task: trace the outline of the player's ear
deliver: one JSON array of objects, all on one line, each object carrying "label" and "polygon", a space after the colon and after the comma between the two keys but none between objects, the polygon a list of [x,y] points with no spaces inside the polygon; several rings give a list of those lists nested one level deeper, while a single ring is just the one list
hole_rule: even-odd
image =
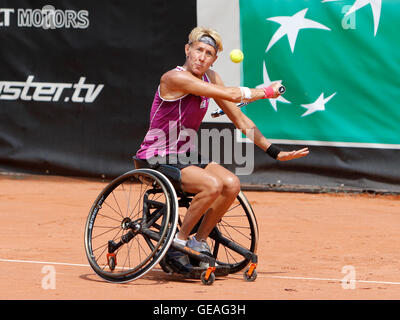
[{"label": "player's ear", "polygon": [[190,46],[191,45],[187,44],[185,46],[185,51],[186,59],[188,57]]},{"label": "player's ear", "polygon": [[216,53],[215,55],[212,62],[211,66],[213,66],[213,65],[217,59],[218,57],[218,56]]}]

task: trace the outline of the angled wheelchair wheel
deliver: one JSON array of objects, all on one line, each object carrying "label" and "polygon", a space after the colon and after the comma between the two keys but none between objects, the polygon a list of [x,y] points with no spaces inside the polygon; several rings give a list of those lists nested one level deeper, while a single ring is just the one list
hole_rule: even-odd
[{"label": "angled wheelchair wheel", "polygon": [[235,273],[241,271],[249,264],[251,260],[248,256],[249,252],[256,254],[259,237],[257,221],[251,206],[244,194],[241,191],[234,202],[211,233],[208,240],[211,250],[219,265],[224,265],[229,266],[230,273]]},{"label": "angled wheelchair wheel", "polygon": [[85,230],[85,249],[88,260],[94,271],[102,278],[111,282],[125,282],[137,279],[152,269],[163,257],[172,242],[176,230],[178,218],[178,206],[176,193],[172,185],[164,175],[152,169],[137,169],[128,172],[110,182],[98,196],[91,208],[87,220]]}]

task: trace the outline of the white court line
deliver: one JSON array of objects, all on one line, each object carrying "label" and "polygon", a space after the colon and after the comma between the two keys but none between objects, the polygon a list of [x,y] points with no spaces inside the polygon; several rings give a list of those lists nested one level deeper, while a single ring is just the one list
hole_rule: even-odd
[{"label": "white court line", "polygon": [[[81,267],[91,267],[87,264],[78,264],[68,263],[54,262],[36,261],[22,260],[0,259],[0,262],[23,263],[39,264],[54,265],[72,266]],[[325,278],[306,277],[296,276],[270,276],[260,275],[257,277],[266,278],[284,279],[293,280],[301,280],[324,281],[328,281],[343,282],[343,279]],[[400,285],[400,282],[381,281],[365,280],[358,280],[354,279],[356,280],[351,280],[352,283],[364,283],[381,284]],[[163,270],[159,269],[152,269],[152,271],[164,272]]]},{"label": "white court line", "polygon": [[[343,279],[339,279],[321,278],[301,277],[297,276],[267,276],[265,277],[272,278],[284,279],[307,280],[328,281],[343,282]],[[354,279],[356,280],[349,280],[349,282],[360,283],[366,283],[383,284],[387,284],[400,285],[400,282],[379,281],[365,280],[358,280]]]},{"label": "white court line", "polygon": [[24,263],[39,264],[56,265],[73,266],[86,267],[90,267],[90,265],[86,264],[75,264],[69,263],[51,262],[38,261],[20,260],[2,259],[0,259],[0,262],[5,262],[20,263]]}]

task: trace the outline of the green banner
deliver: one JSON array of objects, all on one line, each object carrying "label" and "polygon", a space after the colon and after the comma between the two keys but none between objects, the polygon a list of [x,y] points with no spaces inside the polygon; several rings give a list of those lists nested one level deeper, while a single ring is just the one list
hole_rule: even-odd
[{"label": "green banner", "polygon": [[382,148],[400,148],[400,18],[400,2],[396,0],[240,0],[240,20],[242,49],[244,53],[242,80],[242,85],[250,87],[264,86],[281,79],[287,90],[283,96],[275,100],[261,100],[247,106],[244,111],[256,124],[263,134],[270,139],[296,141],[307,143],[335,145],[368,146]]}]

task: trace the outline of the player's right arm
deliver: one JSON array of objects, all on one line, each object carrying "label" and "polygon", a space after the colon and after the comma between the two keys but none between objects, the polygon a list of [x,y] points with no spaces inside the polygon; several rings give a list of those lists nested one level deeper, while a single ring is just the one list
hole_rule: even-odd
[{"label": "player's right arm", "polygon": [[[249,118],[242,112],[240,108],[237,108],[236,104],[226,100],[214,99],[218,105],[225,113],[235,126],[238,129],[249,138],[259,147],[266,152],[271,146],[271,142],[265,137],[262,134],[253,121]],[[302,148],[304,149],[289,151],[279,151],[276,155],[276,159],[280,161],[286,161],[299,158],[306,156],[309,152],[308,148]],[[220,86],[225,86],[222,80],[216,72],[212,72],[209,76],[214,83]],[[278,90],[281,85],[279,82],[276,82],[271,85],[275,92],[279,92]]]},{"label": "player's right arm", "polygon": [[[260,88],[250,89],[251,97],[246,99],[243,95],[240,87],[227,87],[217,84],[203,81],[187,71],[180,71],[172,70],[162,75],[160,83],[161,96],[166,99],[174,99],[182,96],[186,94],[191,94],[199,96],[204,96],[215,99],[224,100],[237,103],[242,102],[249,102],[267,98],[264,89]],[[275,98],[279,96],[277,88],[271,98]]]}]

